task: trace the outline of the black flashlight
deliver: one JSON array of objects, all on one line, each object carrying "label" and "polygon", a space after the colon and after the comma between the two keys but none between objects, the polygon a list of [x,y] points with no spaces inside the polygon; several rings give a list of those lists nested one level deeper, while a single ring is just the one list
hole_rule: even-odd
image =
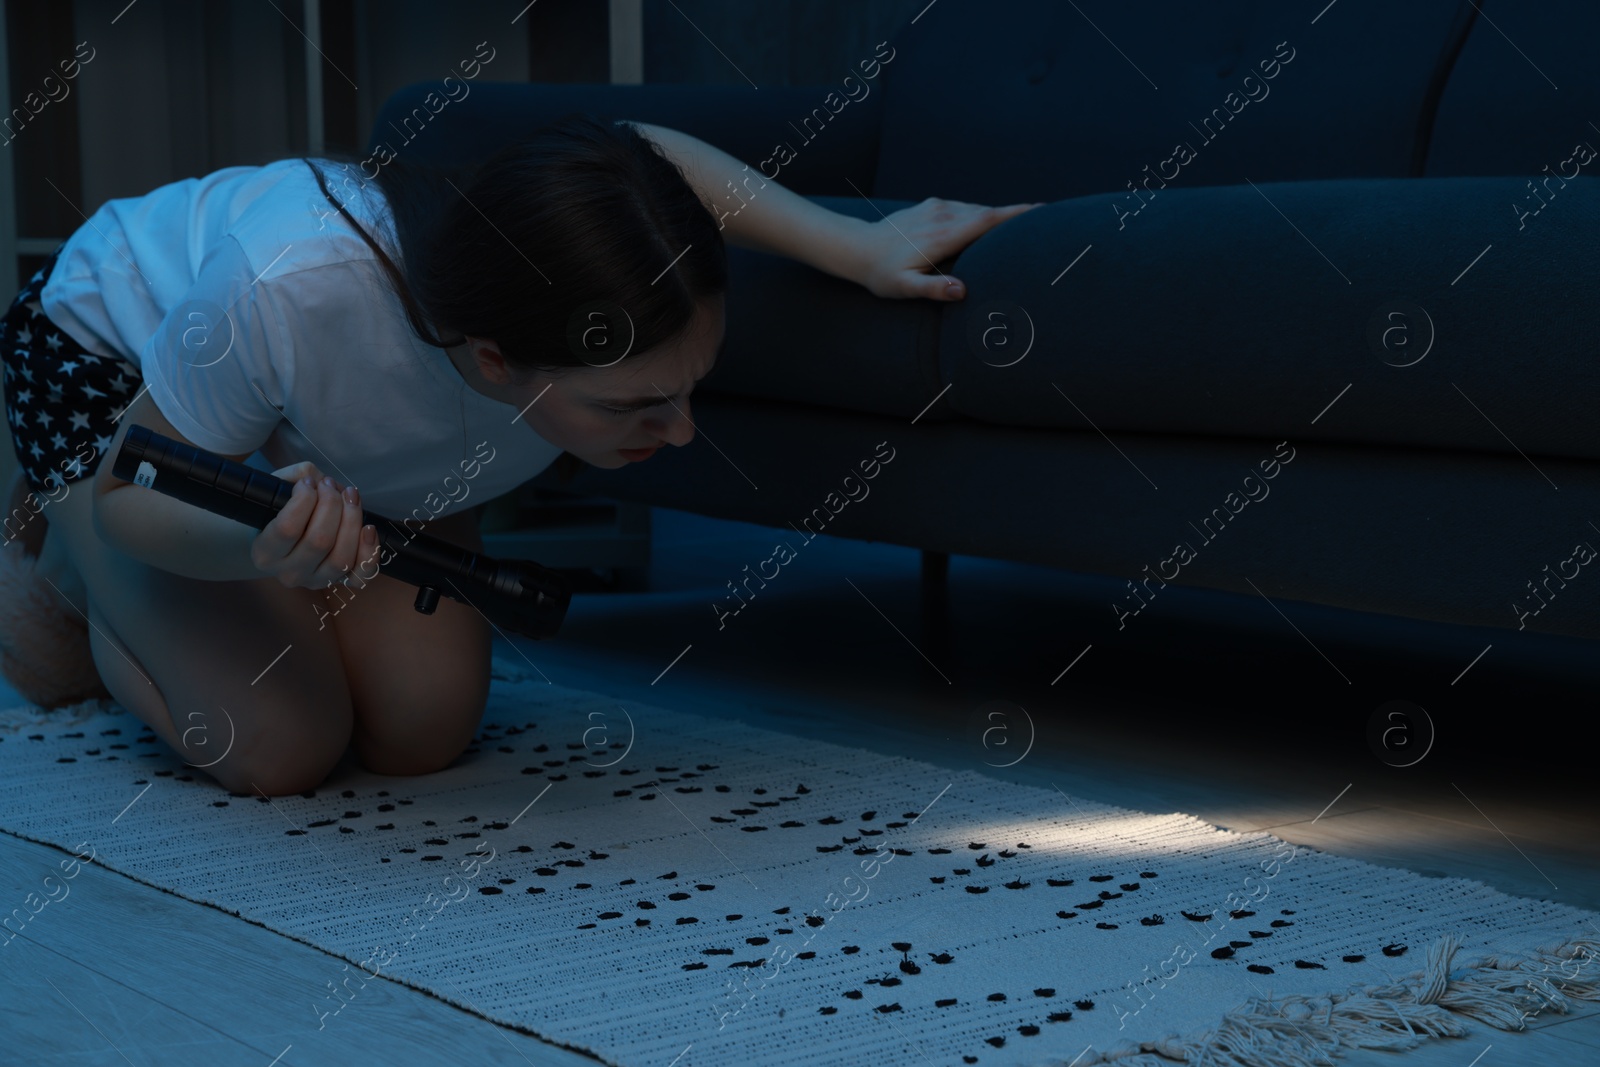
[{"label": "black flashlight", "polygon": [[[371,523],[377,530],[380,560],[389,555],[379,571],[419,587],[414,607],[419,612],[432,615],[441,594],[476,608],[500,626],[536,640],[554,636],[564,619],[572,591],[560,573],[529,560],[497,560],[420,533],[405,534],[394,520],[363,510],[362,523]],[[265,528],[291,498],[294,483],[136,425],[130,425],[112,468],[115,476],[258,529]]]}]

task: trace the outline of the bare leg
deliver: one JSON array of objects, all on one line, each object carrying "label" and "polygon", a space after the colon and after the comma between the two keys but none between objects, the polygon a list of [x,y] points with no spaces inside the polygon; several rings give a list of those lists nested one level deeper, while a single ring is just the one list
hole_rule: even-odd
[{"label": "bare leg", "polygon": [[[327,594],[323,612],[338,612],[325,618],[329,631],[337,633],[353,700],[355,749],[365,768],[378,773],[408,775],[432,772],[452,762],[474,737],[489,696],[492,627],[476,609],[443,597],[432,615],[421,615],[413,609],[417,588],[383,574],[365,589]],[[429,523],[426,534],[479,552],[482,548],[475,509]]]},{"label": "bare leg", "polygon": [[319,784],[348,748],[353,722],[350,694],[338,644],[329,630],[318,632],[310,590],[286,589],[269,577],[251,581],[213,582],[190,579],[148,566],[104,544],[92,527],[92,484],[84,479],[50,508],[49,542],[58,540],[63,566],[76,573],[85,600],[77,606],[90,621],[94,661],[109,692],[187,760],[235,792],[277,795],[306,790]]},{"label": "bare leg", "polygon": [[39,556],[43,544],[47,521],[42,511],[48,507],[47,501],[36,496],[31,509],[28,504],[28,498],[33,492],[20,468],[15,474],[9,490],[4,516],[7,520],[6,537],[13,537],[29,556]]}]

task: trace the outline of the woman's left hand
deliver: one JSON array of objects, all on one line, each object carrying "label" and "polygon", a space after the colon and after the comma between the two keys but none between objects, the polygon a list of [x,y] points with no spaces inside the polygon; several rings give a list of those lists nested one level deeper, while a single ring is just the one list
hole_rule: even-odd
[{"label": "woman's left hand", "polygon": [[989,230],[1009,219],[1041,205],[1028,203],[994,207],[928,197],[920,203],[893,213],[858,229],[856,256],[858,267],[855,280],[878,296],[890,298],[924,298],[955,301],[964,298],[965,286],[959,280],[939,272],[934,264],[955,255]]}]

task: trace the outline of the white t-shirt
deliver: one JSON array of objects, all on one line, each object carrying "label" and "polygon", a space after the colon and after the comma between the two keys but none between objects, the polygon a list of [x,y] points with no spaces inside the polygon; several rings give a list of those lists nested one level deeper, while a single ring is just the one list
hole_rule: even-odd
[{"label": "white t-shirt", "polygon": [[[516,408],[472,390],[445,352],[417,339],[373,251],[322,193],[306,162],[292,158],[257,167],[235,167],[165,185],[142,197],[107,201],[67,242],[41,295],[45,314],[91,352],[136,363],[157,406],[177,430],[201,448],[224,454],[252,453],[251,464],[271,470],[307,459],[339,482],[359,487],[364,508],[393,519],[456,513],[511,490],[545,469],[562,451],[533,432]],[[397,263],[391,223],[375,183],[341,179],[337,164],[323,164],[330,189]]]}]

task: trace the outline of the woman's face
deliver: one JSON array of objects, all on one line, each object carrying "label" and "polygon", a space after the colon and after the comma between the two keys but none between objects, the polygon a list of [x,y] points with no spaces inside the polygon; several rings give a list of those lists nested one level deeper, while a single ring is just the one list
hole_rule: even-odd
[{"label": "woman's face", "polygon": [[711,370],[726,333],[723,299],[702,304],[685,335],[647,352],[631,354],[610,366],[581,366],[550,374],[540,371],[512,374],[492,342],[470,337],[468,362],[476,358],[478,374],[467,379],[479,391],[516,407],[533,433],[598,468],[617,468],[647,459],[663,444],[686,445],[694,436],[689,397],[695,383]]}]

